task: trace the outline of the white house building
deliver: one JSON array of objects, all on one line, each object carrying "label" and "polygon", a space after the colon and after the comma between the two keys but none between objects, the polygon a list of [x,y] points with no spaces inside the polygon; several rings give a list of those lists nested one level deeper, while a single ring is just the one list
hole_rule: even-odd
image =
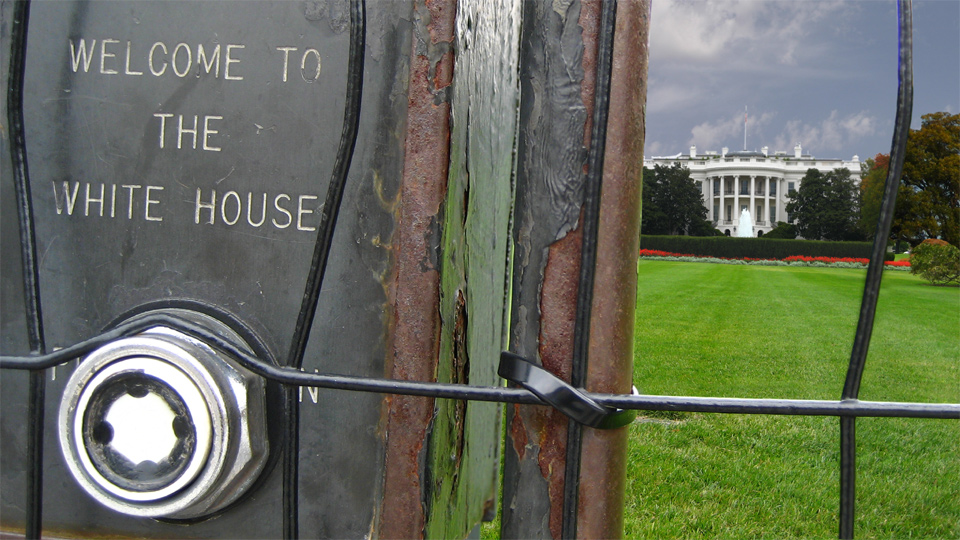
[{"label": "white house building", "polygon": [[652,169],[656,165],[672,166],[676,164],[689,168],[692,179],[701,187],[704,202],[708,212],[707,219],[727,235],[736,236],[741,214],[744,209],[749,210],[755,235],[768,232],[780,221],[793,222],[792,216],[786,214],[787,197],[790,192],[799,189],[801,181],[808,169],[817,169],[823,173],[846,167],[858,184],[862,177],[861,162],[856,154],[849,160],[816,158],[803,153],[798,142],[791,157],[781,150],[770,154],[767,146],[759,151],[730,151],[724,147],[720,153],[712,150],[698,155],[696,146],[692,146],[688,155],[679,154],[674,156],[644,158],[644,167]]}]

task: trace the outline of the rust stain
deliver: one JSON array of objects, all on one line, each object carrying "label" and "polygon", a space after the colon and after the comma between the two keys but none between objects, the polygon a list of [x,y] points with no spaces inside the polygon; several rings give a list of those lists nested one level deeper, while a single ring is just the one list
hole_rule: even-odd
[{"label": "rust stain", "polygon": [[[590,391],[606,393],[628,393],[632,386],[634,313],[636,293],[636,257],[639,241],[641,168],[644,137],[644,106],[646,93],[647,45],[650,5],[648,0],[619,3],[616,24],[613,72],[610,95],[610,116],[608,121],[598,243],[598,254],[590,335],[590,363],[587,374],[587,387]],[[583,437],[578,516],[578,536],[582,538],[603,538],[620,537],[623,533],[623,510],[626,475],[625,469],[627,428],[607,431],[585,428]]]},{"label": "rust stain", "polygon": [[[539,339],[539,352],[544,368],[566,381],[570,380],[572,365],[578,284],[582,241],[582,230],[578,227],[550,246],[544,273],[540,302],[541,320]],[[566,444],[568,420],[561,412],[537,406],[535,414],[540,416],[534,426],[537,431],[540,452],[538,457],[541,473],[547,481],[550,506],[549,527],[551,536],[559,539],[562,535],[562,519]]]},{"label": "rust stain", "polygon": [[[439,274],[434,255],[439,233],[436,223],[445,198],[449,163],[450,105],[445,95],[437,93],[452,80],[454,56],[451,52],[456,4],[455,0],[430,0],[414,9],[426,9],[429,15],[426,29],[431,46],[418,51],[418,40],[425,38],[423,29],[415,28],[412,43],[404,169],[400,193],[399,217],[393,243],[397,278],[392,286],[393,333],[386,376],[394,379],[429,381],[435,380],[439,350],[440,320],[439,309],[440,291]],[[434,411],[433,399],[420,397],[397,396],[385,401],[386,413],[384,473],[379,536],[383,538],[423,538],[425,521],[422,457]]]},{"label": "rust stain", "polygon": [[[469,385],[469,360],[466,340],[467,318],[465,302],[462,292],[458,290],[456,296],[453,335],[453,366],[451,383]],[[456,400],[454,404],[455,454],[455,473],[458,477],[463,454],[465,442],[465,422],[468,404],[468,400]]]},{"label": "rust stain", "polygon": [[[581,86],[581,98],[587,113],[583,137],[585,149],[590,147],[596,79],[596,70],[598,41],[597,40],[602,0],[581,0],[581,9],[578,22],[582,30],[583,42],[584,47],[582,61],[584,76]],[[586,172],[588,164],[584,163],[584,171]]]}]

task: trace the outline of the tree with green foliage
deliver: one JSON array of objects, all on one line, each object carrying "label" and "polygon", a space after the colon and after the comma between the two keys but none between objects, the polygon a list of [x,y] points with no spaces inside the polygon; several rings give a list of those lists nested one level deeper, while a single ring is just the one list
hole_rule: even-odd
[{"label": "tree with green foliage", "polygon": [[912,274],[917,274],[936,285],[960,284],[960,249],[944,240],[934,239],[926,239],[914,249],[910,259]]},{"label": "tree with green foliage", "polygon": [[645,169],[643,174],[642,219],[642,230],[644,234],[673,235],[703,232],[713,228],[705,219],[707,212],[700,189],[692,179],[688,168],[676,164],[672,166],[655,165],[653,170]]},{"label": "tree with green foliage", "polygon": [[859,193],[858,188],[848,169],[842,168],[824,173],[816,169],[809,169],[801,181],[799,190],[788,197],[790,201],[786,208],[788,213],[794,215],[797,233],[804,238],[812,240],[860,240],[863,236],[858,228]]},{"label": "tree with green foliage", "polygon": [[795,225],[779,221],[778,221],[775,228],[763,235],[764,238],[773,239],[796,239],[797,233]]},{"label": "tree with green foliage", "polygon": [[960,160],[960,114],[951,115],[945,112],[922,115],[922,125],[920,130],[911,130],[908,138],[891,239],[896,240],[909,240],[913,246],[927,238],[940,238],[953,245],[960,247]]},{"label": "tree with green foliage", "polygon": [[865,171],[860,184],[860,207],[859,228],[865,238],[872,239],[875,234],[880,212],[880,207],[882,200],[886,178],[888,173],[890,155],[879,153],[873,158],[867,158],[865,165]]}]

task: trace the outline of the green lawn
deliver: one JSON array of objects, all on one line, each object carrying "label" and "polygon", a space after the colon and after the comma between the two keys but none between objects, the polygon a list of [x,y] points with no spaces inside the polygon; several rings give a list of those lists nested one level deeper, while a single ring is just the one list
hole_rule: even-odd
[{"label": "green lawn", "polygon": [[[839,399],[856,325],[865,270],[721,265],[679,262],[640,261],[635,382],[644,394]],[[632,538],[836,538],[839,480],[839,421],[835,418],[784,417],[704,414],[654,414],[631,426],[625,535]],[[960,538],[960,421],[948,420],[878,419],[858,419],[857,538]],[[906,272],[886,271],[860,398],[866,400],[960,402],[960,288],[933,287]]]}]

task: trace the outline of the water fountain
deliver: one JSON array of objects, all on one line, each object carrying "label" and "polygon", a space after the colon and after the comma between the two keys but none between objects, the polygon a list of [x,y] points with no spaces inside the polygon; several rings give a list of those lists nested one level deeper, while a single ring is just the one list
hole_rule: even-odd
[{"label": "water fountain", "polygon": [[751,215],[748,209],[743,209],[739,220],[739,224],[736,237],[748,238],[754,236],[753,221],[752,223]]}]

